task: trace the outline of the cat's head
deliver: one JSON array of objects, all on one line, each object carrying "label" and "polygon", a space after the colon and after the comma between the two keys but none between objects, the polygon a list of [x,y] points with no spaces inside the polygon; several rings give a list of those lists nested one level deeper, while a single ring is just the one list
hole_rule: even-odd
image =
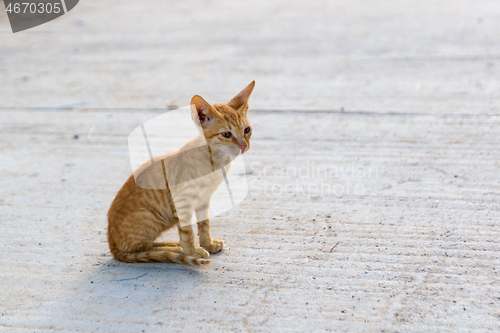
[{"label": "cat's head", "polygon": [[254,88],[255,81],[253,81],[235,97],[229,103],[211,105],[198,95],[194,96],[191,101],[191,106],[193,119],[197,125],[201,127],[206,140],[209,145],[213,155],[225,155],[234,158],[240,153],[246,152],[250,147],[250,138],[252,134],[252,126],[247,118],[248,104],[248,100]]}]

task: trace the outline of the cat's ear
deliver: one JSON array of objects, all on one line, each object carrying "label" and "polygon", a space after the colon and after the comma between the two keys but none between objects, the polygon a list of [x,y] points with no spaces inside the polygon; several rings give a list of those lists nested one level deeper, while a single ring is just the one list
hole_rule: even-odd
[{"label": "cat's ear", "polygon": [[230,106],[243,114],[241,115],[246,115],[246,114],[248,110],[248,100],[253,90],[255,85],[255,81],[253,81],[235,97],[227,104]]},{"label": "cat's ear", "polygon": [[201,97],[197,95],[192,98],[190,105],[191,107],[192,118],[195,123],[203,128],[209,126],[212,122],[214,118],[218,116],[218,111]]}]

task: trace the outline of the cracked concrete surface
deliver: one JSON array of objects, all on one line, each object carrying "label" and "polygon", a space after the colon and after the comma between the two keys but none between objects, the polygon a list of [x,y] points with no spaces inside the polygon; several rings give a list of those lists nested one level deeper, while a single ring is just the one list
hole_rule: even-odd
[{"label": "cracked concrete surface", "polygon": [[[495,1],[421,2],[314,2],[179,2],[83,1],[67,15],[25,33],[10,35],[4,12],[0,10],[0,187],[0,331],[164,332],[169,331],[237,331],[494,332],[500,330],[500,236],[498,76],[500,6]],[[204,269],[165,264],[123,264],[112,259],[106,244],[106,213],[114,196],[131,172],[126,137],[136,126],[166,111],[166,104],[184,106],[195,93],[212,102],[227,100],[254,78],[257,83],[251,102],[250,118],[254,126],[251,149],[245,156],[250,193],[237,208],[212,219],[212,235],[225,241],[226,248]],[[61,109],[57,105],[90,101]],[[175,240],[177,236],[173,231],[162,238]]]}]

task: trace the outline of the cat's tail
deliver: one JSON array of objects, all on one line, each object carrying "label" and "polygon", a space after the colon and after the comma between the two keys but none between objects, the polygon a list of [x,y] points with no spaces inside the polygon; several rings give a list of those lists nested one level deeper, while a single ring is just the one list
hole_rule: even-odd
[{"label": "cat's tail", "polygon": [[148,251],[131,253],[122,251],[115,249],[112,253],[113,257],[117,260],[127,263],[150,263],[154,262],[173,263],[182,264],[192,266],[201,266],[209,264],[212,261],[209,259],[205,259],[187,255],[182,253],[171,252],[164,250],[152,250]]}]

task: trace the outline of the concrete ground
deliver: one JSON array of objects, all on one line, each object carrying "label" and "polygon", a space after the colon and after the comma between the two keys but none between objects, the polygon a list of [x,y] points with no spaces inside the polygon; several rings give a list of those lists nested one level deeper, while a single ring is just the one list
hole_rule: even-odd
[{"label": "concrete ground", "polygon": [[[104,332],[235,331],[495,332],[500,330],[500,217],[499,142],[500,7],[496,1],[338,1],[334,2],[264,1],[240,2],[84,1],[60,19],[25,32],[11,34],[4,10],[0,10],[0,258],[0,331],[100,331]],[[212,235],[225,240],[225,251],[212,257],[212,264],[204,269],[167,264],[123,264],[110,258],[106,240],[106,212],[118,189],[131,173],[127,144],[128,134],[143,122],[167,111],[167,106],[184,106],[195,93],[211,102],[226,101],[255,78],[257,83],[249,116],[254,126],[251,149],[245,156],[250,193],[242,204],[212,221]],[[162,237],[176,240],[175,232]]]}]

